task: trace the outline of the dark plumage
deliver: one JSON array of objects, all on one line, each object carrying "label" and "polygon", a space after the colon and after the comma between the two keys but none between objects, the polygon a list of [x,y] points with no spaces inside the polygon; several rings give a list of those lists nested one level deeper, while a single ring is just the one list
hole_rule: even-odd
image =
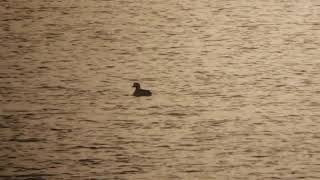
[{"label": "dark plumage", "polygon": [[135,87],[136,88],[133,94],[133,96],[139,97],[140,96],[151,96],[152,94],[153,93],[149,90],[145,90],[140,88],[140,84],[135,82],[132,87]]}]

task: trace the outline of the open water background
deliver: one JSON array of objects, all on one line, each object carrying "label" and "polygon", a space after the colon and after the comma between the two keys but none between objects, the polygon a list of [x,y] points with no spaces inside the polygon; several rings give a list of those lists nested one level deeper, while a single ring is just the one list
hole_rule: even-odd
[{"label": "open water background", "polygon": [[[151,0],[70,0],[66,1],[32,0],[1,0],[0,5],[0,78],[0,179],[191,179],[227,179],[245,180],[252,179],[320,179],[320,0]],[[132,82],[141,82],[142,87],[153,91],[154,96],[137,98],[132,96]]]}]

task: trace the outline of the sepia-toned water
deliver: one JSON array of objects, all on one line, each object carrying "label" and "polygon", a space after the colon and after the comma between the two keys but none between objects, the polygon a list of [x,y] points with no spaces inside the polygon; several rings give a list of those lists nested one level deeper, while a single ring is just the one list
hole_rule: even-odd
[{"label": "sepia-toned water", "polygon": [[[174,179],[201,180],[312,179],[320,179],[320,0],[174,0],[64,0],[57,1],[41,0],[1,0],[0,8],[0,179],[10,180],[33,179],[74,179],[169,180]],[[133,97],[133,82],[140,82],[143,88],[153,91],[152,97]]]}]

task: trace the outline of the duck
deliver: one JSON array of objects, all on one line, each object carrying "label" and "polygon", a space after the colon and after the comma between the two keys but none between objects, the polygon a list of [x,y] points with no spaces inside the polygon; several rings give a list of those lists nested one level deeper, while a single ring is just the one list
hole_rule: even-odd
[{"label": "duck", "polygon": [[152,96],[152,92],[149,90],[141,89],[141,87],[139,83],[135,82],[132,87],[135,87],[136,88],[133,94],[133,96],[139,97],[142,96]]}]

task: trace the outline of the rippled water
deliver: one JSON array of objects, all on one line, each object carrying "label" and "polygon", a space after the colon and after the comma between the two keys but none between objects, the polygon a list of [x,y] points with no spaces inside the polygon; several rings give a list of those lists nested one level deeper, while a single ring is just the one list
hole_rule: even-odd
[{"label": "rippled water", "polygon": [[[316,0],[293,1],[285,0],[178,0],[141,0],[137,1],[89,0],[50,1],[46,0],[2,0],[0,4],[0,52],[1,56],[0,67],[0,119],[0,179],[196,179],[320,179],[320,50],[320,2]],[[144,88],[152,90],[154,96],[137,98],[132,96],[132,82],[140,82]]]}]

